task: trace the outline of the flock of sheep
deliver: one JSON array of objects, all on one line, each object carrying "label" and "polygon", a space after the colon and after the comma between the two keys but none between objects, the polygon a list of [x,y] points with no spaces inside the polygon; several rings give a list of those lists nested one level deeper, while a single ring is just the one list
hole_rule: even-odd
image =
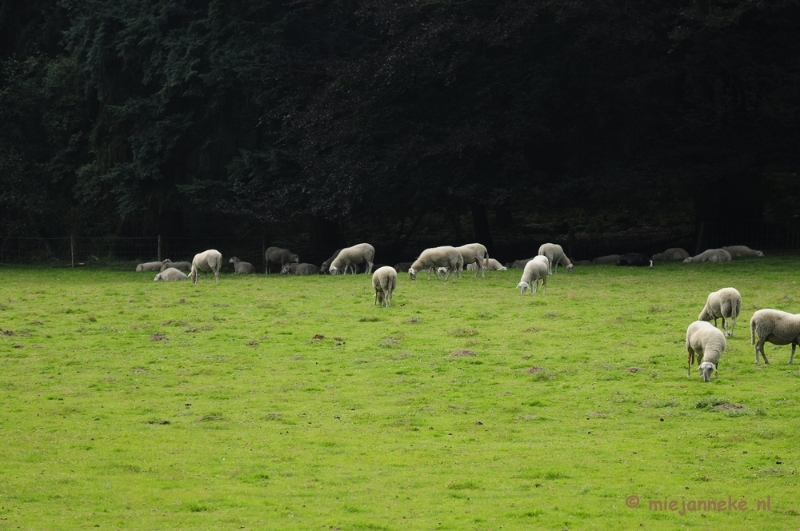
[{"label": "flock of sheep", "polygon": [[[364,266],[366,275],[372,273],[375,305],[390,307],[397,280],[397,271],[407,271],[412,281],[422,272],[427,270],[429,280],[434,271],[440,279],[459,278],[464,268],[485,276],[485,270],[505,270],[509,268],[524,268],[518,287],[522,295],[530,288],[532,295],[540,288],[546,293],[547,277],[555,273],[560,264],[570,273],[575,268],[560,245],[550,243],[542,244],[536,257],[512,262],[504,266],[489,257],[486,247],[476,242],[459,247],[443,246],[425,249],[414,262],[398,263],[394,267],[378,265],[373,273],[375,250],[368,242],[349,247],[337,250],[320,268],[312,264],[299,263],[299,256],[287,249],[271,247],[266,250],[266,274],[272,264],[279,265],[282,274],[355,274],[360,266]],[[734,288],[724,288],[710,294],[697,320],[689,325],[686,334],[688,357],[687,375],[691,376],[691,368],[696,359],[701,377],[707,383],[718,370],[721,356],[726,347],[726,336],[732,337],[737,318],[742,308],[741,294]],[[759,354],[768,363],[763,347],[766,342],[778,345],[793,345],[789,362],[793,363],[796,346],[800,343],[800,316],[773,309],[763,309],[755,312],[750,321],[751,343],[755,345],[755,363],[759,364]],[[730,261],[733,257],[765,256],[762,252],[743,246],[731,246],[718,249],[710,249],[691,258],[684,249],[674,248],[654,255],[648,259],[637,253],[599,257],[592,261],[576,262],[580,265],[609,264],[652,267],[654,260],[681,260],[686,263]],[[192,262],[173,262],[169,260],[139,264],[136,271],[158,271],[154,281],[192,280],[196,285],[200,273],[213,273],[217,283],[223,262],[221,252],[208,250],[196,255]],[[253,265],[234,257],[229,260],[238,274],[251,274],[257,272]],[[717,326],[717,319],[722,319],[724,334]],[[708,321],[714,319],[713,327]]]}]

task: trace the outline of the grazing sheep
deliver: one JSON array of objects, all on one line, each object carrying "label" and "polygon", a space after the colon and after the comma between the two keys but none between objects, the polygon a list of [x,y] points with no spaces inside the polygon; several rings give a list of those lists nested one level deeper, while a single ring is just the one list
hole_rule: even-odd
[{"label": "grazing sheep", "polygon": [[613,255],[608,255],[595,258],[592,260],[592,264],[599,265],[616,264],[620,257],[620,255],[616,254],[611,254]]},{"label": "grazing sheep", "polygon": [[[506,271],[507,267],[503,266],[500,262],[492,258],[488,258],[485,263],[485,270],[490,271]],[[478,269],[478,265],[474,263],[466,265],[466,269],[472,271]]]},{"label": "grazing sheep", "polygon": [[550,275],[557,271],[558,265],[562,265],[566,267],[567,272],[573,272],[573,265],[565,254],[562,247],[558,244],[546,243],[540,246],[538,253],[538,255],[547,257],[550,264]]},{"label": "grazing sheep", "polygon": [[374,299],[375,297],[374,305],[379,304],[382,306],[389,307],[391,306],[392,295],[397,283],[397,271],[393,268],[388,266],[384,266],[377,269],[372,276],[372,284],[375,291]]},{"label": "grazing sheep", "polygon": [[479,243],[471,243],[456,248],[462,256],[464,265],[473,264],[477,265],[475,276],[476,278],[478,275],[478,269],[482,277],[485,277],[485,260],[489,259],[488,251],[485,246]]},{"label": "grazing sheep", "polygon": [[[698,321],[705,321],[714,320],[714,326],[716,327],[718,318],[723,318],[723,326],[728,337],[732,337],[737,318],[740,312],[742,305],[742,301],[740,293],[734,288],[724,288],[708,295],[707,301],[705,306],[698,317]],[[731,325],[729,331],[728,324],[730,319]]]},{"label": "grazing sheep", "polygon": [[167,268],[155,276],[154,281],[172,281],[185,280],[189,277],[179,270],[175,268]]},{"label": "grazing sheep", "polygon": [[144,271],[159,272],[163,265],[163,261],[157,261],[153,262],[150,262],[138,264],[135,271],[140,272]]},{"label": "grazing sheep", "polygon": [[688,362],[687,377],[691,374],[691,367],[694,362],[695,355],[697,355],[698,369],[704,381],[709,382],[712,371],[718,375],[719,360],[726,347],[726,341],[722,332],[706,321],[695,321],[687,327],[686,338],[686,346],[688,353]]},{"label": "grazing sheep", "polygon": [[721,247],[730,254],[732,258],[747,257],[764,257],[764,252],[752,249],[747,246],[741,245],[734,245],[736,246],[731,246]]},{"label": "grazing sheep", "polygon": [[458,271],[460,267],[463,267],[463,258],[456,248],[451,246],[442,246],[438,247],[425,249],[412,264],[408,271],[410,276],[411,280],[415,280],[418,272],[427,269],[428,271],[428,280],[430,280],[431,273],[434,268],[443,267],[448,268],[447,276],[444,278],[445,282],[454,271]]},{"label": "grazing sheep", "polygon": [[[765,364],[769,364],[764,351],[764,342],[769,342],[775,345],[793,345],[789,362],[792,365],[796,348],[800,341],[800,314],[792,314],[778,310],[770,309],[763,309],[755,312],[750,320],[751,344],[755,344],[755,363],[759,364],[759,350],[764,360]],[[759,342],[754,341],[757,335]]]},{"label": "grazing sheep", "polygon": [[288,264],[282,269],[281,274],[284,275],[313,275],[319,273],[319,269],[316,265],[308,263],[292,264]]},{"label": "grazing sheep", "polygon": [[340,254],[341,249],[337,249],[334,253],[330,258],[323,262],[319,270],[319,274],[324,274],[329,272],[329,268],[331,264],[336,258]]},{"label": "grazing sheep", "polygon": [[180,271],[190,272],[191,268],[191,263],[186,261],[177,262],[173,262],[168,259],[165,259],[160,271],[163,271],[171,267],[177,269]]},{"label": "grazing sheep", "polygon": [[530,261],[533,259],[531,258],[528,259],[516,260],[512,262],[506,264],[506,267],[510,269],[524,269],[525,265]]},{"label": "grazing sheep", "polygon": [[731,255],[726,251],[722,249],[709,249],[695,256],[684,259],[684,263],[714,262],[724,262],[731,261]]},{"label": "grazing sheep", "polygon": [[375,250],[373,246],[367,243],[362,243],[347,248],[343,248],[331,264],[329,270],[332,275],[336,275],[339,270],[344,268],[343,274],[347,274],[348,268],[353,267],[353,274],[355,274],[355,266],[366,262],[366,268],[365,273],[368,274],[372,272]]},{"label": "grazing sheep", "polygon": [[684,260],[690,256],[688,252],[681,248],[670,248],[661,253],[657,253],[652,256],[652,260],[657,261]]},{"label": "grazing sheep", "polygon": [[546,293],[546,284],[549,273],[549,260],[544,256],[537,256],[526,264],[520,282],[517,287],[523,295],[529,286],[532,294],[536,293],[538,289],[539,280],[541,280],[543,293]]},{"label": "grazing sheep", "polygon": [[200,272],[206,273],[213,272],[215,277],[215,282],[218,283],[219,273],[222,266],[222,254],[217,251],[212,249],[198,254],[193,258],[191,269],[189,276],[194,284],[197,284],[198,278]]},{"label": "grazing sheep", "polygon": [[280,271],[284,268],[287,263],[299,263],[299,256],[287,249],[276,247],[270,247],[265,250],[266,268],[266,274],[270,273],[269,269],[271,264],[280,264]]},{"label": "grazing sheep", "polygon": [[653,267],[653,260],[647,258],[640,253],[629,253],[620,256],[616,263],[617,266],[648,267]]},{"label": "grazing sheep", "polygon": [[236,257],[232,257],[228,262],[234,264],[234,272],[237,274],[251,274],[256,273],[256,269],[251,263],[242,261]]},{"label": "grazing sheep", "polygon": [[400,262],[402,263],[395,264],[394,269],[399,272],[408,272],[408,270],[411,266],[413,262]]}]

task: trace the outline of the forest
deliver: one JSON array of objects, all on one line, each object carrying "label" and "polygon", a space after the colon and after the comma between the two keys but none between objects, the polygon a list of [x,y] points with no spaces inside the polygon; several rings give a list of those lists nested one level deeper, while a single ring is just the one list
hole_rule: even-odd
[{"label": "forest", "polygon": [[800,4],[787,0],[678,1],[669,3],[611,0],[394,1],[390,0],[115,0],[0,0],[0,237],[140,236],[240,238],[246,235],[270,244],[298,246],[323,259],[333,248],[369,240],[399,257],[420,241],[457,244],[473,241],[510,248],[536,235],[651,230],[698,237],[701,229],[735,221],[755,226],[797,215],[800,101]]}]

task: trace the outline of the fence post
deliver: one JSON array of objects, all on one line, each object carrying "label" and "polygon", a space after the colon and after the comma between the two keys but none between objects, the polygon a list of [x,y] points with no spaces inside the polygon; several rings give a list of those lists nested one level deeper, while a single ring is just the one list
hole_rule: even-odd
[{"label": "fence post", "polygon": [[162,239],[160,233],[158,236],[158,243],[157,258],[159,262],[162,261]]}]

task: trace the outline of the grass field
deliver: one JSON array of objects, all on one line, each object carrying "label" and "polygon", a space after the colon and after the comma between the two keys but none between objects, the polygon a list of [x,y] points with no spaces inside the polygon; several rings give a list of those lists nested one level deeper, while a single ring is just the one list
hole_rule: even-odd
[{"label": "grass field", "polygon": [[[0,288],[0,529],[559,529],[800,529],[800,483],[797,479],[800,371],[788,363],[790,347],[765,346],[771,365],[755,365],[747,324],[754,310],[769,307],[800,313],[799,257],[771,257],[720,264],[659,264],[653,269],[585,267],[550,277],[547,294],[521,296],[515,288],[522,271],[492,272],[484,279],[467,276],[453,282],[399,279],[392,309],[374,307],[369,277],[223,276],[219,284],[153,283],[154,273],[4,268]],[[730,285],[740,290],[745,304],[716,379],[704,384],[695,369],[686,377],[685,329],[701,311],[708,293]],[[724,510],[708,508],[705,500],[726,501]],[[667,503],[660,511],[650,500]]]}]

